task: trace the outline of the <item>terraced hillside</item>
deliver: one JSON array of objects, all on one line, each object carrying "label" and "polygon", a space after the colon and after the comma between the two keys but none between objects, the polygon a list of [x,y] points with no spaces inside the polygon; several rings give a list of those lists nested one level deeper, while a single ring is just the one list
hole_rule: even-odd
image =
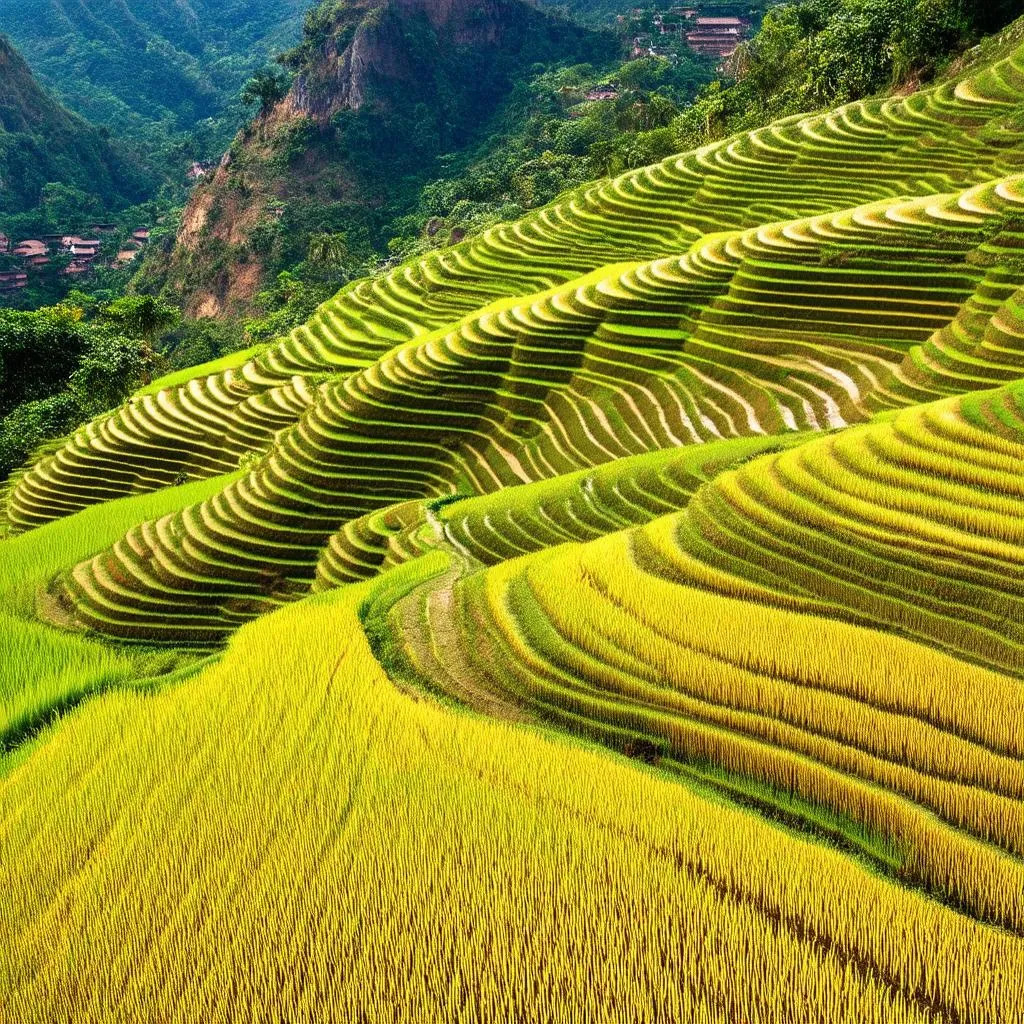
[{"label": "terraced hillside", "polygon": [[[524,220],[348,288],[287,339],[211,373],[159,382],[25,470],[8,493],[10,568],[0,589],[20,657],[18,679],[5,688],[0,826],[7,899],[0,908],[0,1021],[277,1020],[1024,1021],[1024,131],[1024,53],[1008,35],[999,61],[921,93],[788,120],[583,190]],[[47,733],[49,715],[85,703]]]},{"label": "terraced hillside", "polygon": [[[679,315],[729,304],[721,314],[708,309],[714,321],[742,315],[742,305],[728,302],[733,275],[751,255],[736,248],[739,242],[714,233],[778,225],[766,234],[769,257],[779,256],[771,234],[788,250],[786,222],[815,216],[836,216],[865,204],[961,191],[1005,178],[1023,166],[1016,123],[1017,53],[962,82],[949,83],[905,99],[866,101],[825,115],[791,119],[607,182],[594,184],[516,224],[501,226],[450,250],[433,253],[382,278],[353,284],[290,337],[235,369],[162,393],[147,396],[83,431],[56,457],[42,463],[22,481],[10,504],[10,519],[22,529],[125,492],[171,483],[179,474],[206,475],[235,462],[241,452],[265,447],[273,431],[305,415],[317,420],[341,397],[343,381],[325,381],[322,376],[363,372],[345,391],[382,385],[377,363],[404,343],[420,344],[497,304],[508,303],[512,310],[530,300],[565,305],[577,301],[573,280],[602,268],[607,270],[584,285],[595,297],[581,300],[579,329],[603,315],[606,303],[636,299],[643,313],[632,346],[676,348],[695,329]],[[606,283],[610,263],[658,261],[692,252],[665,283],[658,278],[660,267],[620,268],[621,284]],[[897,250],[913,225],[890,225]],[[975,273],[959,283],[947,304],[977,279]],[[483,317],[485,329],[504,311],[503,304]],[[904,329],[886,340],[907,340],[912,323],[900,325]],[[530,328],[543,335],[544,313]],[[822,294],[829,297],[828,273],[821,278]],[[935,321],[913,321],[923,332]],[[655,327],[677,332],[662,338]]]},{"label": "terraced hillside", "polygon": [[[628,751],[638,751],[741,792],[755,782],[853,819],[869,835],[885,835],[895,854],[894,870],[976,916],[1024,933],[1024,735],[1022,731],[1024,640],[1024,389],[1021,385],[918,407],[887,421],[825,436],[720,474],[673,513],[581,546],[561,546],[519,559],[507,548],[544,530],[544,503],[506,503],[499,522],[480,508],[447,524],[463,540],[464,566],[400,602],[392,614],[417,672],[447,692],[487,708],[500,702]],[[475,553],[496,567],[474,573]]]}]

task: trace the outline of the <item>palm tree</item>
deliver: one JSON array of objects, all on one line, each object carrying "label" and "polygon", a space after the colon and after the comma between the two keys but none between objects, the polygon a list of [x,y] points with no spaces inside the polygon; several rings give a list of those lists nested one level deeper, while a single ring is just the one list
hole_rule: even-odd
[{"label": "palm tree", "polygon": [[128,294],[104,306],[101,314],[104,318],[115,323],[129,336],[143,339],[151,350],[158,335],[177,324],[180,318],[180,313],[178,309],[159,299],[148,295],[137,296]]},{"label": "palm tree", "polygon": [[344,266],[349,256],[349,252],[345,233],[317,233],[310,237],[307,258],[310,263],[318,264],[326,269],[336,269]]}]

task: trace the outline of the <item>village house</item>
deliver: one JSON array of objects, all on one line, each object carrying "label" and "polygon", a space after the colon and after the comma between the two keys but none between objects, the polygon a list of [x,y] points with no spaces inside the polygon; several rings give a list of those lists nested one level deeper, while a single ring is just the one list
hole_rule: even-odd
[{"label": "village house", "polygon": [[[23,239],[12,246],[6,235],[0,234],[0,253],[20,258],[21,269],[0,272],[0,291],[9,291],[27,286],[31,269],[42,267],[51,262],[51,254],[56,251],[64,252],[71,258],[61,273],[72,276],[83,275],[99,265],[102,241],[100,235],[118,230],[114,223],[97,223],[90,226],[91,238],[65,233],[48,234],[36,239]],[[134,230],[109,265],[117,268],[126,266],[134,260],[150,238],[150,229],[141,227]]]},{"label": "village house", "polygon": [[28,276],[26,272],[22,271],[0,271],[0,291],[10,291],[27,287],[28,283]]},{"label": "village house", "polygon": [[100,239],[87,239],[77,236],[71,235],[61,236],[61,247],[75,254],[77,249],[91,249],[98,250],[101,243]]},{"label": "village house", "polygon": [[13,255],[19,256],[25,258],[29,258],[48,255],[49,249],[47,245],[44,241],[37,239],[26,239],[17,243],[13,251]]},{"label": "village house", "polygon": [[126,266],[135,260],[144,247],[145,243],[133,237],[125,241],[113,261],[112,265],[116,268],[120,269]]},{"label": "village house", "polygon": [[18,242],[12,251],[12,255],[20,257],[24,265],[37,267],[49,264],[49,246],[41,239],[27,239]]},{"label": "village house", "polygon": [[125,248],[118,251],[112,265],[116,268],[122,268],[135,260],[141,250],[137,248]]},{"label": "village house", "polygon": [[691,22],[693,26],[686,34],[687,41],[691,49],[698,53],[723,58],[731,56],[747,36],[750,26],[749,22],[737,17],[698,17]]}]

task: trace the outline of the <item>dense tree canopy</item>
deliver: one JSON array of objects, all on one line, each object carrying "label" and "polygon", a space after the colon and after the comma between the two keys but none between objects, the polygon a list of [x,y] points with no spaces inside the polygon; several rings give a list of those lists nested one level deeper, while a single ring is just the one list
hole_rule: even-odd
[{"label": "dense tree canopy", "polygon": [[0,210],[6,228],[9,216],[38,208],[62,218],[96,215],[106,207],[116,206],[141,197],[154,183],[133,161],[112,146],[106,132],[100,131],[58,103],[33,75],[25,61],[6,37],[0,34]]},{"label": "dense tree canopy", "polygon": [[227,144],[242,116],[237,94],[245,80],[278,50],[295,42],[309,0],[191,0],[186,4],[165,3],[160,0],[121,0],[117,3],[80,3],[73,0],[0,0],[0,27],[7,31],[43,80],[70,107],[94,123],[109,126],[118,138],[130,139],[134,149],[143,151],[157,165],[182,175],[189,159],[214,157]]},{"label": "dense tree canopy", "polygon": [[131,297],[106,306],[72,301],[34,311],[0,310],[0,480],[20,464],[39,444],[118,404],[148,379],[156,361],[149,341],[172,318],[165,304]]}]

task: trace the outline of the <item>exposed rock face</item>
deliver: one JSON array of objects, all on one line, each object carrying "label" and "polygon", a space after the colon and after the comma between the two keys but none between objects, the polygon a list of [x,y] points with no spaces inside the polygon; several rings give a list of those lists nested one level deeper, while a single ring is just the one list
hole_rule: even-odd
[{"label": "exposed rock face", "polygon": [[[420,176],[427,181],[435,155],[465,146],[502,106],[515,82],[538,61],[607,59],[616,47],[613,39],[561,22],[519,0],[348,0],[327,23],[308,33],[290,62],[297,72],[287,96],[241,133],[213,176],[197,186],[185,210],[175,249],[151,267],[150,287],[162,286],[193,315],[233,315],[244,313],[276,256],[251,240],[268,237],[277,223],[299,255],[316,212],[341,204],[371,212],[387,206],[396,183]],[[346,111],[362,123],[364,134],[355,141],[339,140],[337,116]],[[386,162],[368,171],[357,150],[386,152]],[[315,214],[292,218],[296,208],[303,205]],[[430,143],[410,137],[420,128]],[[329,230],[346,230],[348,224],[335,222]],[[277,212],[289,205],[284,221]],[[311,230],[327,229],[319,222]]]},{"label": "exposed rock face", "polygon": [[415,82],[423,70],[405,32],[407,26],[422,18],[435,33],[437,45],[443,48],[498,46],[511,23],[521,21],[524,6],[520,0],[372,0],[348,8],[348,17],[354,9],[365,12],[352,33],[335,33],[324,45],[315,64],[297,76],[284,105],[288,110],[309,115],[318,121],[327,120],[340,109],[358,110],[376,98],[381,86],[399,81]]},{"label": "exposed rock face", "polygon": [[297,76],[283,107],[290,112],[306,114],[319,121],[327,120],[340,109],[360,109],[366,101],[366,84],[374,77],[406,77],[407,68],[403,64],[393,40],[389,41],[377,26],[359,25],[350,43],[339,53],[337,47],[339,41],[336,36],[327,42],[319,65]]}]

